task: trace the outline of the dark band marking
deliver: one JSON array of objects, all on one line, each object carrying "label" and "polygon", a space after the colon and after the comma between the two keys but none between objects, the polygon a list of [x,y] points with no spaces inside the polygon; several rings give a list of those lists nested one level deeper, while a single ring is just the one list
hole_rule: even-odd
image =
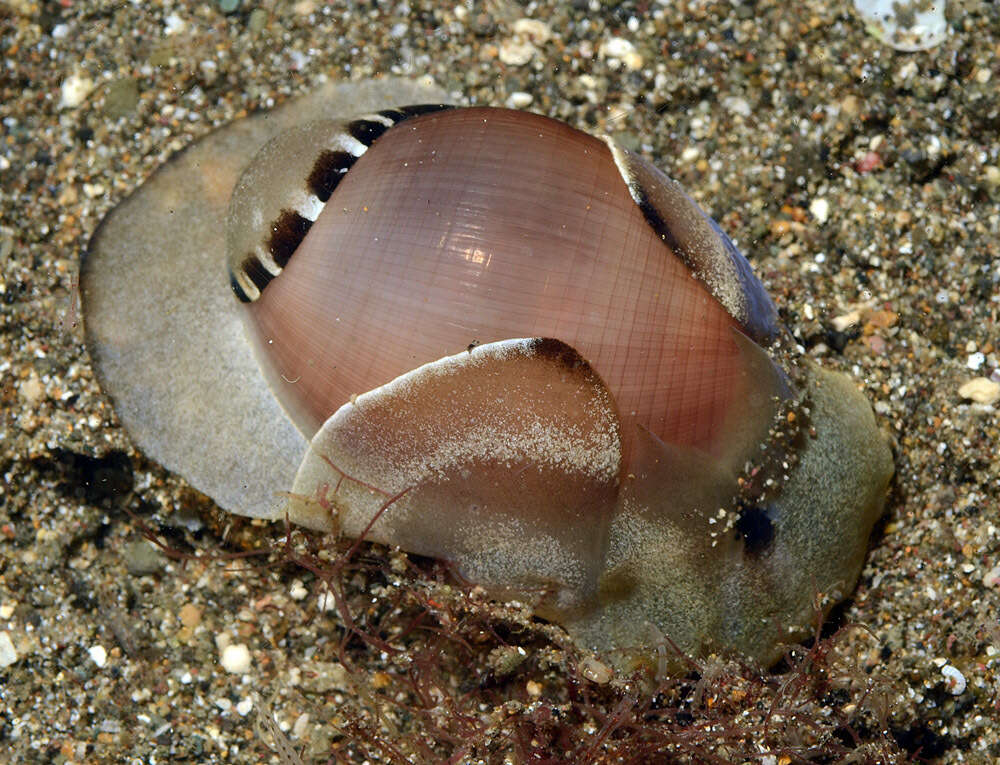
[{"label": "dark band marking", "polygon": [[297,212],[286,209],[281,212],[278,218],[272,225],[272,233],[266,244],[267,251],[271,254],[275,262],[279,267],[284,268],[296,249],[310,229],[312,222]]},{"label": "dark band marking", "polygon": [[390,126],[373,120],[358,119],[348,123],[347,128],[348,133],[362,144],[370,147],[374,141],[390,128]]},{"label": "dark band marking", "polygon": [[307,179],[307,187],[321,202],[326,203],[341,180],[357,159],[357,157],[346,151],[323,150],[319,155]]},{"label": "dark band marking", "polygon": [[241,265],[241,269],[244,273],[259,291],[263,291],[274,277],[264,266],[256,255],[251,253],[246,257]]},{"label": "dark band marking", "polygon": [[743,538],[746,554],[751,555],[759,555],[768,551],[774,538],[775,529],[771,516],[771,510],[770,506],[749,505],[741,502],[739,506],[740,516],[736,524],[737,536]]},{"label": "dark band marking", "polygon": [[691,268],[692,264],[670,228],[654,206],[650,203],[647,196],[640,187],[635,190],[637,198],[637,203],[647,222],[660,237],[663,242],[674,252]]},{"label": "dark band marking", "polygon": [[377,112],[378,115],[386,118],[396,123],[402,122],[407,119],[409,115],[405,111],[406,107],[399,108],[393,108],[381,110]]},{"label": "dark band marking", "polygon": [[[250,298],[239,284],[234,274],[230,273],[230,286],[233,292],[240,301],[240,302],[247,303],[252,302],[251,298]],[[241,270],[246,270],[241,268]]]},{"label": "dark band marking", "polygon": [[417,104],[379,111],[378,114],[392,120],[397,123],[401,122],[413,117],[454,108],[453,106],[445,104]]}]

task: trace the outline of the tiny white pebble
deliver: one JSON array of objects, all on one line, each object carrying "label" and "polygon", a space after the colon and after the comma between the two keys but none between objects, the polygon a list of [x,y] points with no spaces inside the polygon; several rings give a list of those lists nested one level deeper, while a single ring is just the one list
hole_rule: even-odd
[{"label": "tiny white pebble", "polygon": [[861,319],[860,311],[855,310],[848,313],[834,317],[831,321],[831,325],[834,330],[838,332],[843,332],[850,327],[859,324]]},{"label": "tiny white pebble", "polygon": [[299,739],[303,739],[308,732],[308,728],[310,720],[310,715],[307,713],[301,713],[292,727],[292,735]]},{"label": "tiny white pebble", "polygon": [[336,610],[337,606],[335,597],[329,591],[324,589],[319,595],[317,601],[317,605],[320,611],[327,612]]},{"label": "tiny white pebble", "polygon": [[815,198],[810,204],[809,211],[820,224],[824,223],[828,220],[829,214],[829,204],[827,200],[823,198]]},{"label": "tiny white pebble", "polygon": [[81,73],[75,73],[68,78],[62,83],[60,91],[60,99],[59,108],[75,108],[83,103],[94,88],[94,83],[92,79]]},{"label": "tiny white pebble", "polygon": [[985,355],[981,352],[969,354],[967,362],[967,367],[974,371],[979,370],[982,366],[985,360]]},{"label": "tiny white pebble", "polygon": [[306,588],[301,580],[297,579],[293,581],[289,594],[292,599],[297,601],[302,600],[308,596],[308,589]]},{"label": "tiny white pebble", "polygon": [[522,91],[514,91],[508,98],[505,105],[509,108],[517,109],[524,108],[530,105],[533,100],[533,96],[529,93]]},{"label": "tiny white pebble", "polygon": [[543,44],[550,39],[552,34],[551,29],[545,22],[536,19],[522,18],[515,21],[512,28],[515,34],[523,36],[535,44]]},{"label": "tiny white pebble", "polygon": [[597,684],[606,684],[613,678],[613,671],[606,665],[593,657],[588,657],[581,662],[580,667],[581,674],[587,679]]},{"label": "tiny white pebble", "polygon": [[184,29],[185,23],[179,15],[175,13],[172,13],[164,19],[165,29],[165,34],[170,35],[181,31]]},{"label": "tiny white pebble", "polygon": [[537,52],[537,48],[529,42],[524,42],[513,38],[502,41],[499,46],[498,56],[501,62],[509,66],[522,66],[530,62],[532,58]]},{"label": "tiny white pebble", "polygon": [[235,674],[243,674],[249,671],[251,664],[251,657],[248,648],[245,644],[232,644],[226,646],[223,650],[221,656],[221,664],[226,671]]},{"label": "tiny white pebble", "polygon": [[991,588],[1000,586],[1000,565],[997,565],[989,571],[984,574],[983,579],[983,584],[986,586]]},{"label": "tiny white pebble", "polygon": [[253,707],[253,703],[251,699],[247,698],[237,703],[236,710],[240,715],[245,717],[247,715],[252,711]]},{"label": "tiny white pebble", "polygon": [[968,381],[958,388],[958,393],[962,398],[985,404],[991,404],[1000,399],[1000,383],[996,382],[985,377],[979,377]]},{"label": "tiny white pebble", "polygon": [[643,63],[643,58],[636,50],[632,42],[624,38],[618,37],[613,37],[601,43],[600,53],[603,57],[613,61],[620,61],[629,71],[634,71],[642,67]]},{"label": "tiny white pebble", "polygon": [[745,117],[749,117],[752,113],[752,108],[745,98],[734,96],[729,96],[724,98],[722,104],[725,109],[734,114]]},{"label": "tiny white pebble", "polygon": [[946,664],[940,670],[945,679],[948,692],[957,696],[964,692],[967,686],[966,680],[963,674],[954,666]]},{"label": "tiny white pebble", "polygon": [[89,648],[88,652],[92,661],[100,668],[104,667],[107,661],[107,651],[102,645],[98,644]]},{"label": "tiny white pebble", "polygon": [[17,651],[8,633],[5,631],[0,633],[0,668],[4,668],[13,665],[18,659]]}]

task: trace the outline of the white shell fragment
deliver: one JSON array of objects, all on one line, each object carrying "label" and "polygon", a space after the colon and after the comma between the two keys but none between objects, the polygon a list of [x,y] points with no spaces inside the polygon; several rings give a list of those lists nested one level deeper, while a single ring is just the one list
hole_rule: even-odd
[{"label": "white shell fragment", "polygon": [[961,398],[984,404],[991,404],[1000,399],[1000,383],[994,381],[985,377],[978,377],[968,381],[959,387],[958,392]]},{"label": "white shell fragment", "polygon": [[960,695],[966,690],[967,684],[966,679],[960,670],[949,664],[945,664],[940,670],[945,682],[946,688],[951,695]]},{"label": "white shell fragment", "polygon": [[912,52],[930,49],[942,43],[947,38],[947,24],[944,16],[945,0],[854,0],[855,8],[866,23],[867,31],[896,50]]}]

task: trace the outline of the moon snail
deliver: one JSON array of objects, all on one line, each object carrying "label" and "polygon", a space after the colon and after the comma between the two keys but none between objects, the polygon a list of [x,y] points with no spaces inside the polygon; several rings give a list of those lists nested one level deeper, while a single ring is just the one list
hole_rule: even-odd
[{"label": "moon snail", "polygon": [[[101,225],[81,270],[88,344],[99,375],[138,446],[234,512],[290,519],[310,528],[366,538],[451,562],[462,575],[500,596],[523,598],[585,645],[621,657],[640,656],[664,636],[690,654],[731,649],[770,664],[810,625],[816,592],[827,595],[827,607],[853,590],[893,469],[890,451],[867,401],[848,378],[806,360],[776,361],[768,349],[780,330],[773,302],[729,238],[674,182],[634,152],[541,115],[503,109],[389,105],[412,94],[393,92],[325,94],[299,126],[237,142],[238,122],[164,168]],[[146,309],[163,304],[178,313],[146,330],[114,317],[143,283]],[[169,287],[211,277],[230,187],[225,238],[230,295],[220,278],[193,298]],[[184,183],[208,219],[185,227],[165,212]],[[183,269],[163,263],[165,249],[187,259]],[[346,101],[361,117],[334,117]],[[212,440],[211,468],[197,449]],[[241,151],[264,144],[247,166]],[[275,499],[290,488],[291,503]]]}]

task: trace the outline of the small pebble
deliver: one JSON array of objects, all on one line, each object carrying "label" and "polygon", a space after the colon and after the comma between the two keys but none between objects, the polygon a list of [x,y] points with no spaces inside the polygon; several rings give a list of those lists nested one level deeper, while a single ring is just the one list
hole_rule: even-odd
[{"label": "small pebble", "polygon": [[184,29],[185,23],[179,15],[175,13],[172,13],[164,19],[165,29],[165,35],[171,35],[180,32]]},{"label": "small pebble", "polygon": [[71,108],[75,108],[83,103],[94,88],[94,83],[92,79],[81,73],[75,73],[63,82],[60,91],[60,109]]},{"label": "small pebble", "polygon": [[120,78],[109,83],[105,92],[104,112],[110,118],[114,119],[128,115],[134,111],[139,101],[140,95],[138,82],[132,78]]},{"label": "small pebble", "polygon": [[301,713],[298,717],[292,727],[292,735],[298,739],[302,739],[307,735],[309,727],[310,717],[309,713]]},{"label": "small pebble", "polygon": [[350,687],[350,679],[345,668],[339,662],[302,661],[298,684],[303,691],[313,693],[325,693],[333,690],[346,688]]},{"label": "small pebble", "polygon": [[823,224],[828,220],[829,214],[829,204],[827,200],[823,198],[816,198],[810,203],[809,210],[818,223]]},{"label": "small pebble", "polygon": [[959,387],[958,392],[961,397],[965,399],[984,404],[991,404],[1000,399],[1000,383],[996,382],[985,377],[978,377],[968,381]]},{"label": "small pebble", "polygon": [[101,644],[97,644],[88,649],[89,656],[98,668],[103,668],[106,664],[108,655],[106,650]]},{"label": "small pebble", "polygon": [[837,332],[843,332],[852,326],[859,324],[861,319],[859,310],[855,310],[848,313],[834,317],[831,321],[831,327]]},{"label": "small pebble", "polygon": [[200,623],[201,617],[201,609],[197,606],[189,603],[180,608],[179,615],[179,619],[184,626],[190,629],[195,627]]},{"label": "small pebble", "polygon": [[634,71],[642,67],[643,63],[643,58],[636,50],[634,44],[624,38],[618,37],[613,37],[603,42],[600,49],[601,55],[611,61],[617,61],[624,65],[629,71]]},{"label": "small pebble", "polygon": [[530,105],[533,100],[533,96],[529,93],[521,91],[517,91],[510,94],[505,104],[508,108],[517,109],[521,109]]},{"label": "small pebble", "polygon": [[45,395],[45,387],[37,375],[32,373],[27,379],[20,383],[18,389],[22,397],[29,406],[37,405],[38,401]]},{"label": "small pebble", "polygon": [[752,113],[752,109],[746,98],[730,96],[723,99],[722,106],[730,112],[745,117],[749,117]]},{"label": "small pebble", "polygon": [[976,352],[969,355],[967,361],[967,367],[971,370],[976,371],[980,369],[985,361],[985,355],[981,352]]},{"label": "small pebble", "polygon": [[261,8],[255,8],[250,14],[248,21],[248,27],[250,31],[256,34],[262,31],[267,24],[268,16],[267,11]]},{"label": "small pebble", "polygon": [[529,42],[522,41],[514,38],[504,40],[500,43],[498,56],[501,62],[507,65],[514,66],[522,66],[530,62],[537,52],[537,48]]},{"label": "small pebble", "polygon": [[159,549],[150,544],[145,538],[125,544],[122,549],[122,555],[128,572],[134,576],[141,576],[158,573],[163,568],[165,561]]},{"label": "small pebble", "polygon": [[993,588],[1000,587],[1000,564],[999,564],[983,575],[983,584],[987,587]]},{"label": "small pebble", "polygon": [[251,656],[248,647],[244,644],[232,644],[226,646],[223,650],[221,655],[220,662],[223,668],[228,672],[235,674],[245,674],[251,669]]},{"label": "small pebble", "polygon": [[252,711],[253,707],[253,703],[251,699],[247,698],[237,703],[236,710],[240,715],[245,717],[247,715]]},{"label": "small pebble", "polygon": [[539,20],[527,18],[521,18],[514,22],[512,28],[515,34],[522,36],[537,45],[541,45],[547,42],[551,37],[551,30],[549,26],[543,22]]},{"label": "small pebble", "polygon": [[945,679],[946,687],[949,693],[956,696],[962,694],[965,690],[967,686],[966,680],[963,674],[955,667],[949,664],[945,664],[940,670]]},{"label": "small pebble", "polygon": [[0,668],[5,668],[14,664],[19,659],[14,645],[8,633],[4,631],[0,633]]},{"label": "small pebble", "polygon": [[292,583],[289,593],[289,596],[294,600],[298,601],[302,600],[308,596],[309,592],[301,580],[296,579]]},{"label": "small pebble", "polygon": [[605,684],[609,682],[613,675],[612,670],[607,666],[592,656],[589,656],[582,661],[579,668],[582,675],[587,679],[597,684]]}]

